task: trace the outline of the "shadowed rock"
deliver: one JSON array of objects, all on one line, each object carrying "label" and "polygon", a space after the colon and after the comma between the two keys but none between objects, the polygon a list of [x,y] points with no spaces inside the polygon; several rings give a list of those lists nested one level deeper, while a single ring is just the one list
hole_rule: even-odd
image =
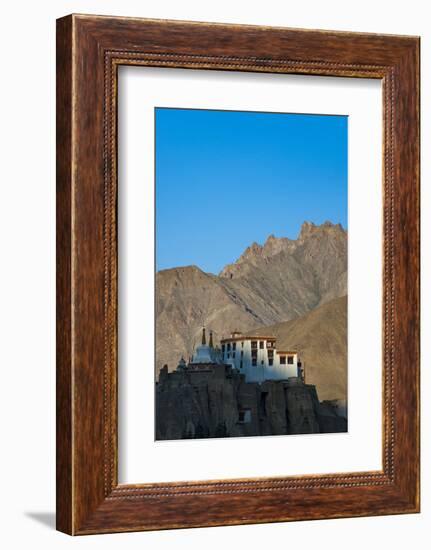
[{"label": "shadowed rock", "polygon": [[202,370],[168,372],[166,368],[162,369],[156,391],[156,439],[165,440],[270,435],[305,434],[347,431],[347,417],[341,416],[336,404],[319,402],[315,386],[306,384],[297,378],[286,381],[267,381],[262,384],[246,383],[243,376],[226,365],[215,365]]}]

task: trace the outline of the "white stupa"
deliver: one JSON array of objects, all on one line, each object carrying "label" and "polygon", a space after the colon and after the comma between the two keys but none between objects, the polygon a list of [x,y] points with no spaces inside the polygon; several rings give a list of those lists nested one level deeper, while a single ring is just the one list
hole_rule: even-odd
[{"label": "white stupa", "polygon": [[191,364],[210,364],[219,363],[220,361],[219,353],[215,349],[213,343],[213,336],[210,330],[210,335],[209,344],[206,343],[206,331],[204,326],[202,332],[202,341],[201,345],[197,346],[196,350],[191,359]]}]

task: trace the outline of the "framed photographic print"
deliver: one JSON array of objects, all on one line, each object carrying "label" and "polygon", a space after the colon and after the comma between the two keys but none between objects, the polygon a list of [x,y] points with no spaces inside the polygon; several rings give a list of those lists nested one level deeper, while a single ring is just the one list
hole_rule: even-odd
[{"label": "framed photographic print", "polygon": [[57,21],[57,528],[69,534],[82,534],[419,512],[419,39],[415,37],[75,15]]}]

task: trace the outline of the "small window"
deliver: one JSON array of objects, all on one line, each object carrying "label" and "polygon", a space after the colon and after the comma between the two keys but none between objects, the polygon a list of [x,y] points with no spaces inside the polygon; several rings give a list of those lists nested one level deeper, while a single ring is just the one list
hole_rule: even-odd
[{"label": "small window", "polygon": [[262,365],[264,365],[264,361],[262,359],[261,364]]},{"label": "small window", "polygon": [[231,348],[231,344],[229,342],[227,345],[227,351],[229,352]]},{"label": "small window", "polygon": [[243,409],[245,410],[240,410],[238,413],[238,419],[239,423],[250,423],[251,421],[251,410],[249,409]]},{"label": "small window", "polygon": [[241,349],[241,358],[243,358],[244,353]]},{"label": "small window", "polygon": [[251,341],[251,349],[257,349],[257,341]]},{"label": "small window", "polygon": [[259,347],[260,349],[264,349],[264,341],[259,341]]},{"label": "small window", "polygon": [[294,364],[294,357],[292,356],[288,356],[287,362],[289,363],[287,364]]},{"label": "small window", "polygon": [[242,340],[241,345],[242,349],[244,347],[244,343]]},{"label": "small window", "polygon": [[232,357],[235,359],[236,354],[235,350],[232,354]]},{"label": "small window", "polygon": [[225,344],[222,344],[222,352],[224,355],[225,351]]},{"label": "small window", "polygon": [[259,408],[259,412],[261,416],[266,416],[267,414],[267,409],[266,404],[268,393],[266,392],[262,392],[260,396]]},{"label": "small window", "polygon": [[269,358],[268,362],[269,364],[269,366],[273,366],[273,358]]},{"label": "small window", "polygon": [[235,350],[236,350],[236,343],[235,341],[232,345],[232,349]]},{"label": "small window", "polygon": [[268,358],[274,359],[273,358],[274,354],[274,350],[268,350]]},{"label": "small window", "polygon": [[257,359],[256,357],[252,357],[252,366],[257,366]]},{"label": "small window", "polygon": [[280,356],[280,365],[285,365],[286,363],[286,356]]},{"label": "small window", "polygon": [[240,363],[240,367],[242,370],[243,366],[243,362],[241,359]]}]

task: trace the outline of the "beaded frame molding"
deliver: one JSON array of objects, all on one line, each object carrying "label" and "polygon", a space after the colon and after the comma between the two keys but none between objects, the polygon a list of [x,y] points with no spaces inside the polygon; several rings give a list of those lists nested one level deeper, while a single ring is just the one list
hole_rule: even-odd
[{"label": "beaded frame molding", "polygon": [[[82,534],[405,513],[419,512],[419,37],[351,33],[78,15],[71,15],[57,20],[57,529],[69,534]],[[128,485],[118,484],[117,383],[117,68],[124,65],[334,76],[382,79],[383,88],[383,277],[383,410],[382,471],[194,482]]]}]

